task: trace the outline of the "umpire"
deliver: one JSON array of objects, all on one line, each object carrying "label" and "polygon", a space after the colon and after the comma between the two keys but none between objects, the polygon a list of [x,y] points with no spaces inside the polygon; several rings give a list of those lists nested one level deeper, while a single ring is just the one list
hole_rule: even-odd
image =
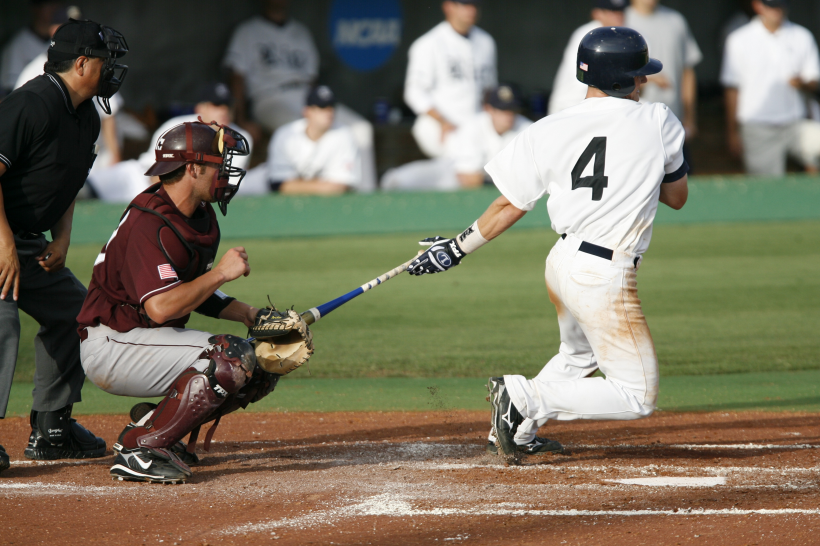
[{"label": "umpire", "polygon": [[[71,20],[60,27],[52,37],[43,74],[6,96],[0,107],[0,418],[4,418],[16,364],[20,333],[19,308],[34,318],[41,325],[35,340],[35,368],[30,439],[24,455],[34,460],[99,457],[105,453],[105,442],[71,419],[72,404],[80,401],[85,376],[80,361],[76,318],[86,295],[86,289],[64,265],[70,241],[75,200],[95,159],[95,144],[100,130],[100,119],[91,99],[96,96],[104,110],[110,111],[108,100],[118,89],[128,69],[115,61],[129,50],[121,33],[92,21]],[[0,446],[0,470],[8,467],[8,456]],[[46,240],[45,231],[50,231],[52,240]]]}]

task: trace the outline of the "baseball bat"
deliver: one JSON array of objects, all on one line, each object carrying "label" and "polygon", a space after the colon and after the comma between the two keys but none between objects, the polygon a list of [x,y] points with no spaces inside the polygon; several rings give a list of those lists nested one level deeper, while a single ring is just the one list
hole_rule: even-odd
[{"label": "baseball bat", "polygon": [[[308,325],[313,324],[334,310],[358,296],[387,281],[405,271],[409,265],[416,257],[385,273],[357,288],[335,299],[301,313],[301,316]],[[419,251],[418,255],[422,255],[423,251]]]}]

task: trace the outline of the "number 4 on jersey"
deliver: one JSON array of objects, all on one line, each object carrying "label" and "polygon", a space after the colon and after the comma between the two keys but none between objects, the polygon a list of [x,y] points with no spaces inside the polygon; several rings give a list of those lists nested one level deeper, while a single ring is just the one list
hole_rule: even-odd
[{"label": "number 4 on jersey", "polygon": [[[601,201],[604,188],[608,187],[608,177],[604,175],[605,167],[606,145],[607,137],[594,137],[590,142],[576,163],[571,173],[572,179],[572,191],[581,188],[592,188],[592,201]],[[587,176],[582,178],[580,177],[591,160],[594,155],[595,158],[592,176]]]}]

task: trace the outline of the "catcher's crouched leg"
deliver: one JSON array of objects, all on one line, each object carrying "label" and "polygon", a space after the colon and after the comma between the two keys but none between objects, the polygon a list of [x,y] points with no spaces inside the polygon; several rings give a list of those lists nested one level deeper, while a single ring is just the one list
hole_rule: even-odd
[{"label": "catcher's crouched leg", "polygon": [[191,368],[182,373],[171,387],[169,393],[160,403],[144,423],[125,431],[115,449],[119,452],[110,473],[114,478],[169,483],[183,482],[192,475],[190,468],[170,449],[187,434],[201,425],[232,395],[239,392],[251,378],[256,367],[256,359],[252,345],[241,338],[229,335],[220,335],[209,338],[214,347],[205,351],[203,357],[210,359],[210,365],[204,373]]}]

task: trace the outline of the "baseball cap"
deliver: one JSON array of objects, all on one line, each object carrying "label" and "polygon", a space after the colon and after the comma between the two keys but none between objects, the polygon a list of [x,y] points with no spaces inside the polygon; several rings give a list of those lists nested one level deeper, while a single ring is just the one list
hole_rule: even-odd
[{"label": "baseball cap", "polygon": [[787,8],[788,4],[787,0],[760,0],[763,4],[769,7],[778,8]]},{"label": "baseball cap", "polygon": [[232,95],[228,86],[222,82],[208,82],[200,88],[197,102],[207,102],[216,105],[232,105]]},{"label": "baseball cap", "polygon": [[107,46],[104,40],[101,27],[98,23],[87,20],[80,21],[74,19],[70,19],[59,27],[52,37],[48,51],[48,61],[55,62],[74,59],[81,55],[90,55],[93,50],[107,50]]},{"label": "baseball cap", "polygon": [[464,4],[480,5],[482,3],[481,0],[450,0],[457,3]]},{"label": "baseball cap", "polygon": [[511,111],[519,111],[522,103],[520,94],[514,86],[503,84],[489,91],[486,100],[487,104],[497,109]]},{"label": "baseball cap", "polygon": [[593,8],[608,10],[613,11],[624,11],[627,5],[627,0],[593,0],[592,5]]},{"label": "baseball cap", "polygon": [[320,85],[312,89],[309,94],[306,101],[306,106],[316,106],[321,108],[325,108],[335,106],[336,102],[336,98],[334,93],[328,86]]}]

